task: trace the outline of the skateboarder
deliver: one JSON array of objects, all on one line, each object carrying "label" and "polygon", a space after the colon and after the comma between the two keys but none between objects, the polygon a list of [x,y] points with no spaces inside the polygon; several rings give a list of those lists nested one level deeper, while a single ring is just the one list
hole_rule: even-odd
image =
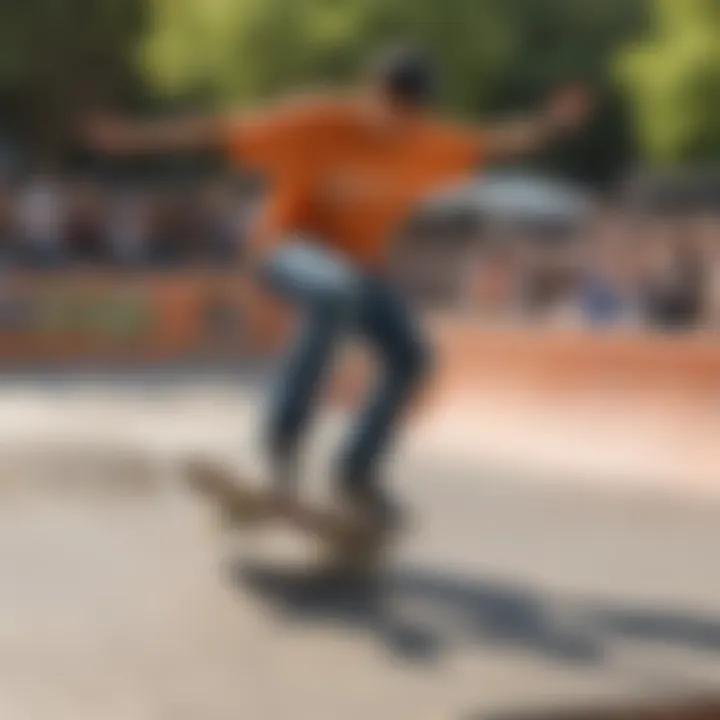
[{"label": "skateboarder", "polygon": [[253,265],[267,287],[304,311],[304,321],[298,337],[286,355],[267,431],[267,451],[274,480],[282,491],[294,488],[299,449],[335,350],[343,338],[354,335],[370,345],[380,361],[383,376],[372,391],[341,454],[336,471],[339,496],[344,505],[391,526],[399,518],[381,477],[380,459],[388,451],[402,414],[430,367],[430,351],[413,314],[383,270],[393,233],[412,209],[427,193],[470,176],[486,165],[529,153],[580,126],[590,109],[586,94],[577,88],[559,90],[541,111],[530,118],[482,128],[465,127],[440,117],[431,110],[436,91],[434,69],[422,53],[408,47],[392,49],[373,63],[359,90],[348,96],[322,95],[292,99],[253,115],[246,114],[137,123],[105,118],[90,123],[87,135],[93,148],[112,153],[168,152],[220,148],[243,167],[263,173],[270,182],[269,196],[252,245]]}]

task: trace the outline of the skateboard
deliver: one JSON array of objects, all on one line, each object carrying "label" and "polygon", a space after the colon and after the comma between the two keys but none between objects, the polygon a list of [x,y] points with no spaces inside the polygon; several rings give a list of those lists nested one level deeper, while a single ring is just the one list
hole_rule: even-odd
[{"label": "skateboard", "polygon": [[375,571],[385,558],[391,534],[372,524],[341,510],[314,506],[294,497],[283,497],[269,490],[255,487],[235,476],[226,468],[205,460],[193,460],[187,464],[186,471],[190,489],[210,501],[218,511],[225,527],[245,531],[275,522],[289,524],[319,540],[327,552],[327,570],[367,574]]}]

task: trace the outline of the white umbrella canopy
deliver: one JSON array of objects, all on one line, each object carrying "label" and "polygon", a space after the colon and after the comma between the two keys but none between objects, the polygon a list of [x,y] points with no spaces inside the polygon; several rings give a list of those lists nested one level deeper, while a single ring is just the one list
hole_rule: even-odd
[{"label": "white umbrella canopy", "polygon": [[430,198],[421,209],[420,216],[435,217],[462,215],[504,224],[537,225],[554,224],[571,226],[581,224],[592,212],[596,203],[591,194],[575,186],[552,179],[524,174],[495,174],[476,179]]}]

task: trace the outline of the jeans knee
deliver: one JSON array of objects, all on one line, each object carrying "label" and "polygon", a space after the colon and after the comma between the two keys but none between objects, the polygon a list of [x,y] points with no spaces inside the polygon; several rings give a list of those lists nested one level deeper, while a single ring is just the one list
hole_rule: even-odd
[{"label": "jeans knee", "polygon": [[317,293],[312,304],[315,311],[325,320],[344,322],[351,319],[358,306],[358,293],[354,283],[338,283],[329,284]]},{"label": "jeans knee", "polygon": [[434,364],[434,354],[431,346],[424,342],[416,342],[409,347],[402,360],[400,370],[410,383],[415,384],[419,384],[432,372],[432,368]]}]

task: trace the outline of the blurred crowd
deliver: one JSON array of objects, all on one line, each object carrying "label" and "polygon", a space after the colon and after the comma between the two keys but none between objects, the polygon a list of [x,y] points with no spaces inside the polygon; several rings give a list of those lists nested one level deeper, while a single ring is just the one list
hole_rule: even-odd
[{"label": "blurred crowd", "polygon": [[[448,229],[434,232],[433,243],[416,236],[401,256],[397,268],[412,294],[428,304],[462,308],[485,322],[653,328],[670,331],[720,330],[720,216],[696,214],[672,215],[625,213],[606,206],[578,232],[560,235],[487,225],[456,233]],[[104,269],[167,270],[206,267],[226,268],[242,262],[243,247],[258,200],[257,188],[224,180],[183,188],[154,185],[106,185],[87,179],[62,182],[50,176],[37,176],[21,183],[0,185],[0,266],[21,270]]]},{"label": "blurred crowd", "polygon": [[579,325],[596,327],[648,327],[665,331],[720,330],[720,216],[668,216],[623,214],[605,209],[590,223],[575,235],[560,241],[543,240],[512,233],[496,242],[492,237],[468,264],[465,303],[488,320],[525,319],[538,324]]},{"label": "blurred crowd", "polygon": [[246,188],[241,191],[230,181],[213,181],[199,187],[183,187],[154,184],[104,184],[90,179],[60,180],[49,175],[38,175],[19,183],[0,185],[0,263],[6,266],[42,270],[91,266],[154,269],[169,269],[194,265],[226,265],[238,259],[249,222],[252,200]]}]

